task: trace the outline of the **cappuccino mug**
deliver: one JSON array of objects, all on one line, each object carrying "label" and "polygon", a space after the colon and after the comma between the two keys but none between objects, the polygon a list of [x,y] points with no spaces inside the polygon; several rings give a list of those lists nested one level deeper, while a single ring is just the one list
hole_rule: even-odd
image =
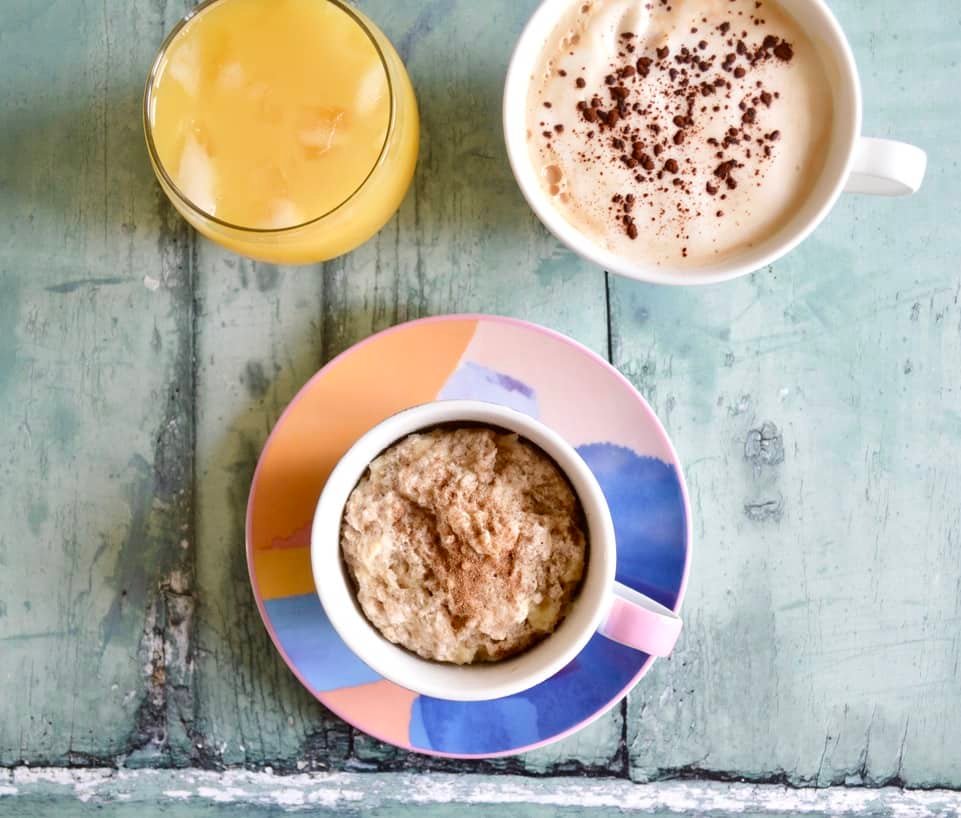
[{"label": "cappuccino mug", "polygon": [[[902,142],[862,137],[862,101],[860,82],[850,45],[824,0],[776,0],[778,4],[810,41],[827,77],[833,115],[826,139],[822,167],[803,196],[789,211],[785,221],[734,253],[696,264],[658,264],[625,257],[571,223],[545,187],[529,150],[531,135],[528,123],[529,93],[549,39],[561,20],[576,5],[570,0],[544,0],[530,19],[517,44],[507,74],[503,104],[503,125],[509,161],[522,193],[543,224],[574,252],[610,271],[651,283],[678,285],[709,284],[733,279],[772,264],[799,245],[824,219],[843,192],[889,196],[912,194],[920,188],[926,167],[926,154],[920,149]],[[603,5],[604,0],[595,0],[595,5]]]}]

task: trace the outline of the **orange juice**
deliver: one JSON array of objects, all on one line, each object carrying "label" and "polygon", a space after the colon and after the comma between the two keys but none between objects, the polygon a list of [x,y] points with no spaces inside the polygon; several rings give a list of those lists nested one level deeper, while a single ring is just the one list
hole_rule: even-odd
[{"label": "orange juice", "polygon": [[412,88],[400,58],[387,39],[361,14],[337,0],[208,0],[172,33],[157,59],[145,93],[144,122],[153,166],[164,190],[181,213],[204,235],[240,253],[273,262],[311,262],[330,258],[353,249],[376,232],[396,210],[410,182],[416,160],[419,122]]}]

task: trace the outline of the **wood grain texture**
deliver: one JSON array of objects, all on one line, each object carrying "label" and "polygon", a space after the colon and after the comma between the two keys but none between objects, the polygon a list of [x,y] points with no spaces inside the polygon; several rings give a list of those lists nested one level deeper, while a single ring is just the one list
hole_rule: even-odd
[{"label": "wood grain texture", "polygon": [[320,773],[279,776],[272,773],[235,770],[219,773],[191,770],[66,770],[21,768],[0,773],[0,816],[28,816],[55,811],[76,815],[137,816],[146,808],[153,814],[184,816],[249,815],[373,816],[445,818],[458,815],[538,818],[549,816],[683,815],[748,816],[791,818],[850,815],[907,818],[929,818],[961,815],[961,794],[946,790],[905,791],[890,787],[879,789],[836,788],[797,790],[781,786],[682,781],[640,785],[621,779],[541,779],[528,777],[433,774]]},{"label": "wood grain texture", "polygon": [[[915,141],[930,152],[931,170],[922,195],[904,201],[844,200],[816,236],[775,268],[725,286],[691,292],[653,288],[606,276],[559,247],[530,214],[510,175],[500,133],[500,90],[510,48],[535,3],[363,0],[406,58],[421,104],[423,135],[418,176],[399,214],[370,244],[331,264],[289,270],[244,261],[194,236],[173,213],[153,181],[142,144],[138,114],[143,77],[161,39],[189,4],[163,0],[4,0],[0,12],[0,401],[4,457],[0,475],[0,765],[271,767],[277,772],[351,769],[362,796],[397,781],[375,771],[447,773],[618,776],[644,781],[680,776],[790,783],[960,787],[961,517],[957,500],[961,454],[961,271],[954,227],[961,204],[958,40],[961,15],[954,1],[838,0],[832,4],[852,37],[864,78],[867,132]],[[682,644],[620,707],[566,741],[520,758],[484,763],[432,761],[388,748],[341,723],[303,691],[271,647],[252,602],[243,554],[243,517],[252,469],[269,430],[293,394],[322,363],[372,332],[421,315],[474,310],[519,316],[553,326],[614,359],[663,417],[688,468],[697,543]],[[617,781],[616,800],[565,808],[539,803],[536,790],[600,793],[581,779],[530,783],[511,814],[612,814],[643,790]],[[284,804],[221,802],[198,791],[196,801],[162,800],[157,809],[169,815],[275,814]],[[0,816],[66,805],[54,784],[24,791],[0,777]],[[154,791],[144,778],[134,790],[67,806],[77,814],[140,815]],[[688,808],[778,815],[774,801],[721,803],[737,786],[705,782],[708,794]],[[453,815],[444,805],[386,803],[366,814]],[[879,797],[857,803],[864,814],[913,814]],[[931,802],[916,814],[956,814],[958,807]],[[495,815],[501,807],[477,800],[471,812]],[[637,809],[663,814],[670,806],[637,802]]]},{"label": "wood grain texture", "polygon": [[108,763],[117,755],[165,758],[185,741],[181,708],[189,706],[189,663],[180,600],[183,561],[178,543],[191,522],[192,423],[191,282],[184,255],[186,228],[174,217],[151,181],[139,120],[144,67],[171,18],[163,4],[7,1],[0,12],[0,236],[0,446],[4,450],[0,481],[0,762]]},{"label": "wood grain texture", "polygon": [[906,201],[845,197],[816,235],[776,267],[725,286],[693,291],[657,289],[622,280],[612,282],[613,359],[649,399],[675,439],[690,482],[696,540],[684,635],[671,661],[660,663],[631,698],[628,724],[632,775],[641,781],[675,774],[732,776],[809,785],[901,783],[912,786],[961,786],[961,669],[961,512],[958,501],[961,422],[958,406],[961,369],[961,270],[956,240],[944,220],[961,209],[959,114],[957,108],[959,9],[953,1],[907,6],[895,0],[833,3],[851,37],[865,82],[866,132],[915,142],[930,151],[930,172],[922,194]]}]

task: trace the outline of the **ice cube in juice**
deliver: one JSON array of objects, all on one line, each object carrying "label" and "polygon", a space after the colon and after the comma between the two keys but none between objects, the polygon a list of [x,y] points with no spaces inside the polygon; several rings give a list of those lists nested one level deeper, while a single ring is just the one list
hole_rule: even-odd
[{"label": "ice cube in juice", "polygon": [[178,28],[162,51],[149,80],[145,98],[145,126],[156,172],[173,203],[203,234],[239,252],[273,261],[307,262],[329,258],[353,248],[378,230],[396,209],[410,181],[416,159],[418,126],[416,104],[406,71],[390,43],[364,16],[334,0],[211,0]]}]

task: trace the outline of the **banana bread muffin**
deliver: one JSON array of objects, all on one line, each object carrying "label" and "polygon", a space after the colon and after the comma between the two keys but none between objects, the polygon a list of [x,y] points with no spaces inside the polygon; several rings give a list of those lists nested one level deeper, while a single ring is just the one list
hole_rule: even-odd
[{"label": "banana bread muffin", "polygon": [[583,510],[566,477],[545,453],[516,435],[486,428],[442,428],[407,436],[377,457],[348,498],[341,530],[341,549],[365,617],[388,639],[428,659],[460,664],[500,660],[519,653],[552,632],[566,615],[583,577],[587,545]]}]

